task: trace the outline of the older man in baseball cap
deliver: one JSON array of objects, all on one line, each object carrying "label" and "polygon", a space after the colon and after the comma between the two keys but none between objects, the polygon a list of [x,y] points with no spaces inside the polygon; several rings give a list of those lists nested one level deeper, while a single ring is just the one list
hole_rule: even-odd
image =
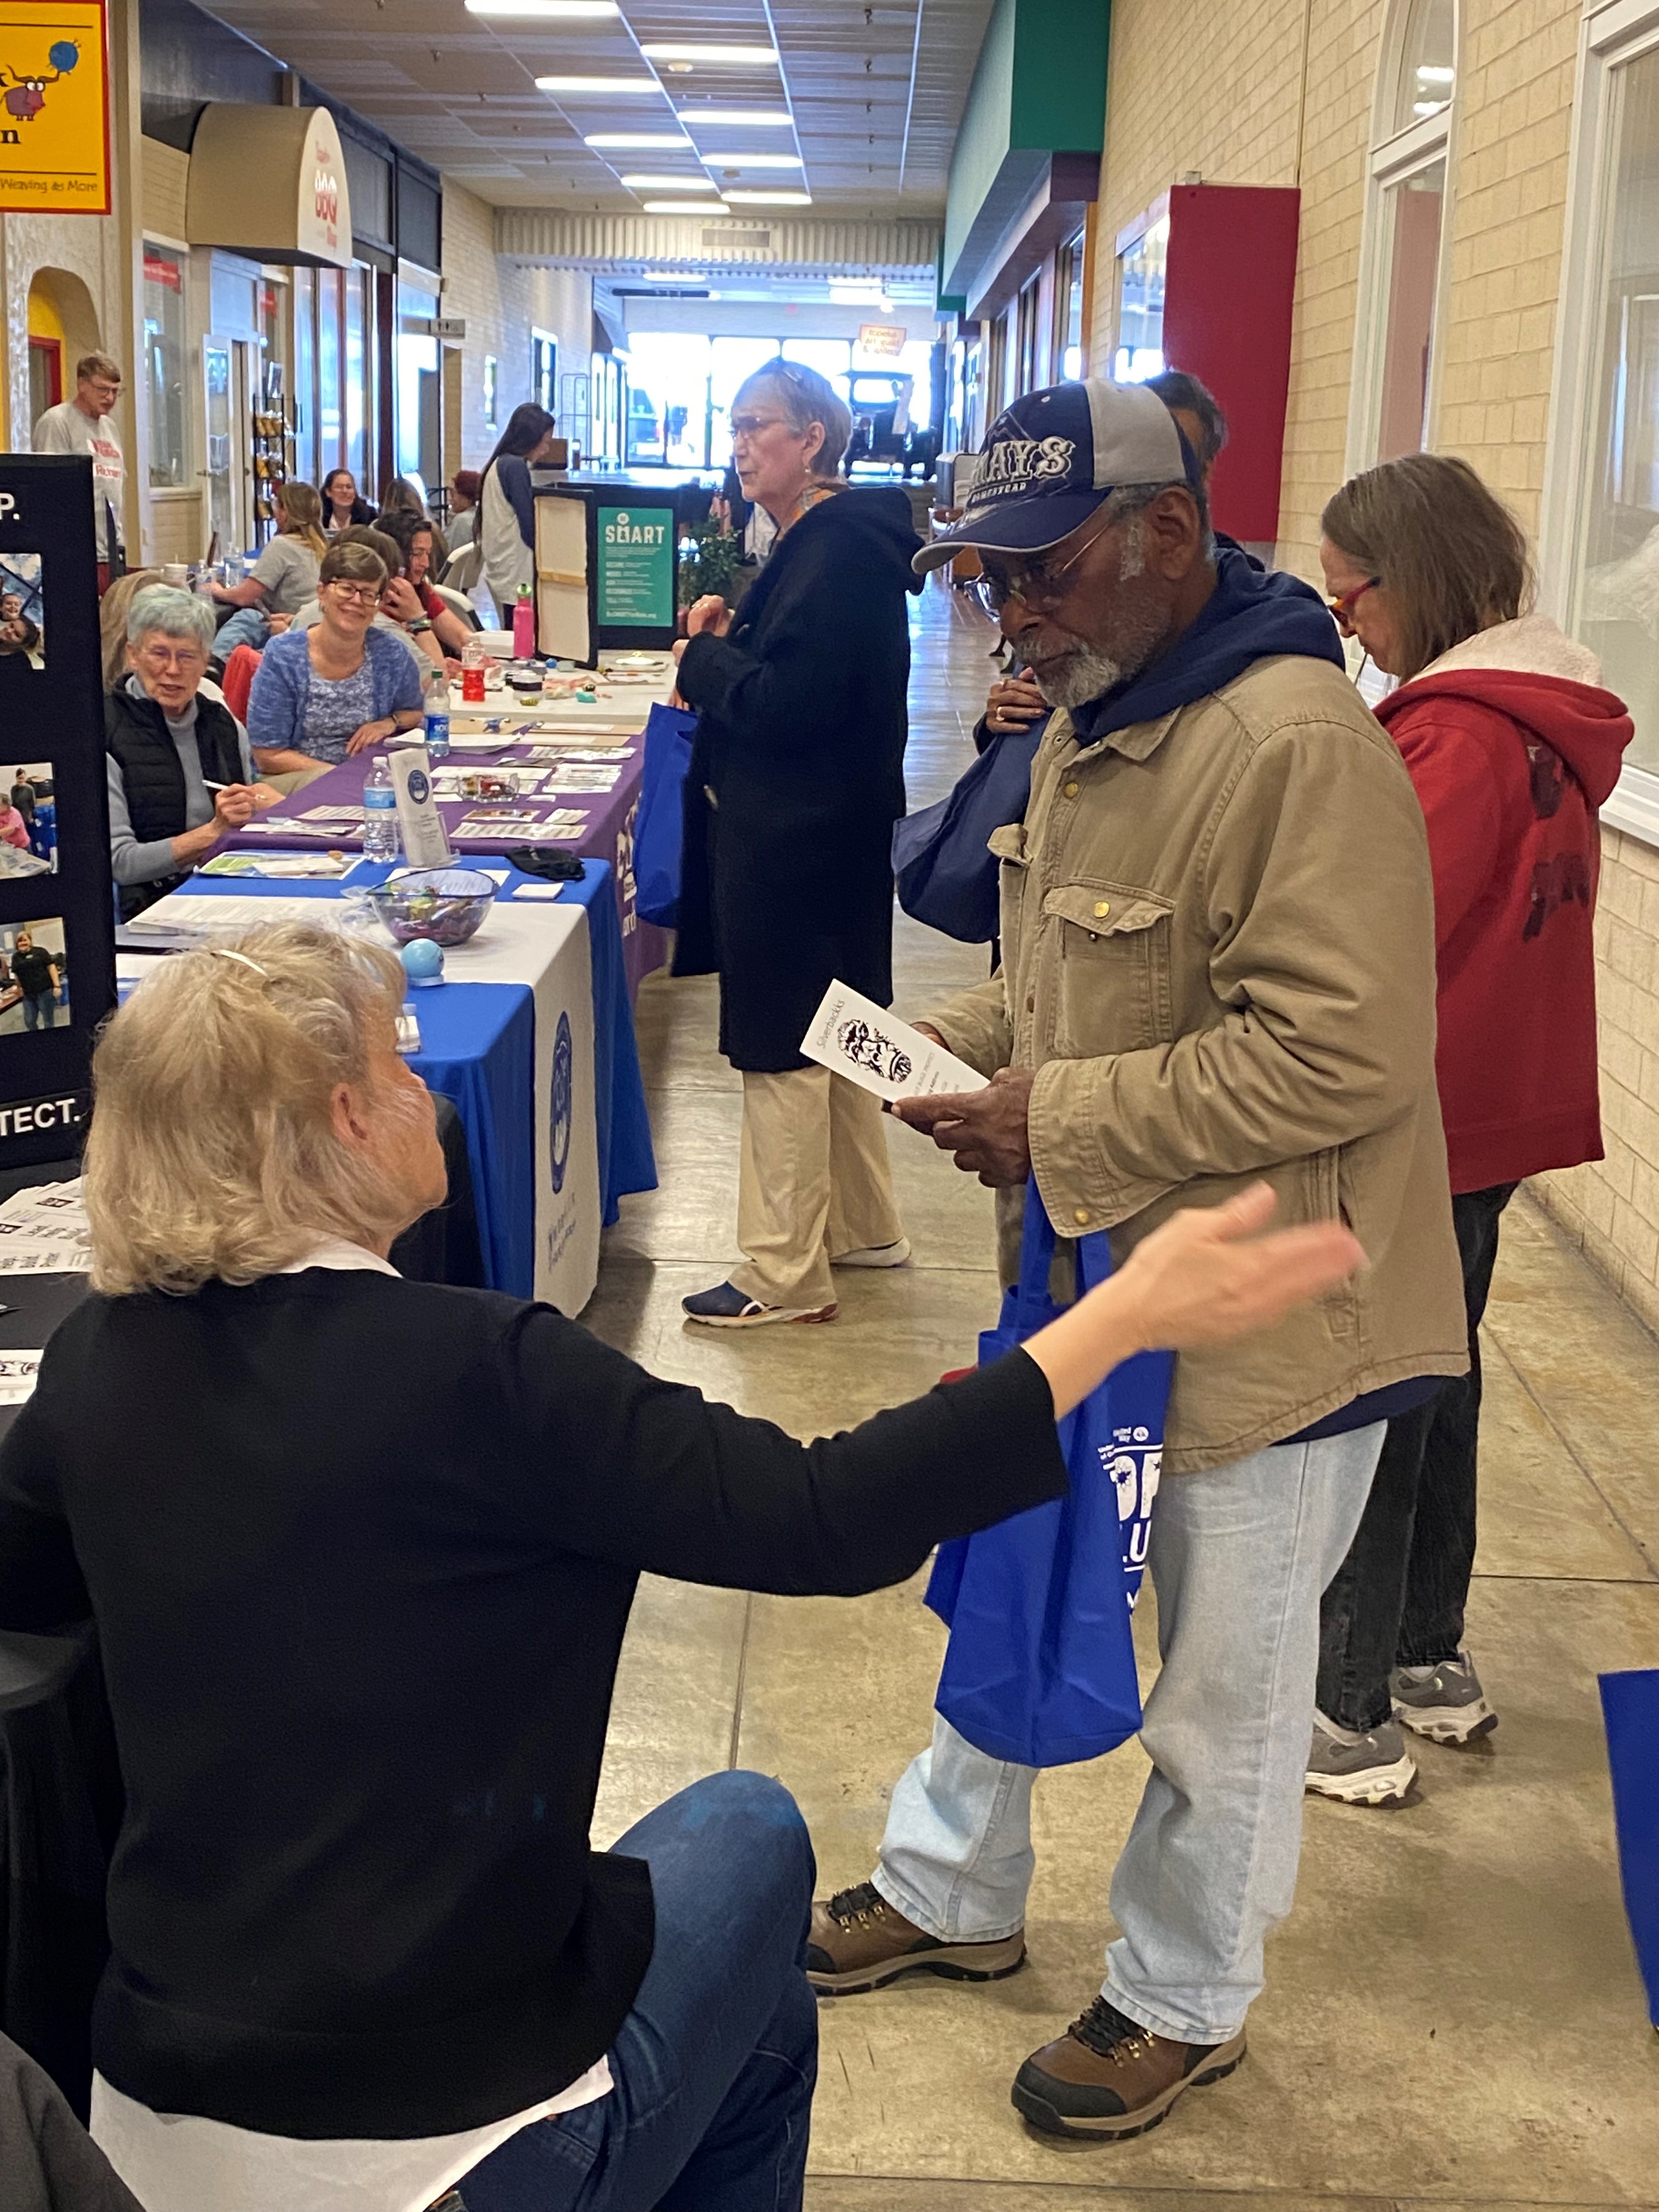
[{"label": "older man in baseball cap", "polygon": [[[900,1115],[997,1192],[1003,1271],[1011,1280],[1028,1176],[1062,1237],[1108,1229],[1119,1260],[1177,1206],[1215,1204],[1265,1177],[1286,1221],[1346,1218],[1373,1262],[1352,1286],[1244,1344],[1183,1352],[1176,1366],[1150,1547],[1163,1668],[1146,1700],[1142,1740],[1152,1769],[1109,1891],[1118,1927],[1100,1995],[1018,2071],[1013,2103],[1039,2130],[1109,2140],[1155,2126],[1186,2090],[1231,2075],[1245,2052],[1245,2013],[1262,1987],[1264,1936],[1290,1910],[1298,1856],[1322,1590],[1343,1559],[1364,1507],[1387,1423],[1466,1366],[1465,1331],[1435,1079],[1433,897],[1422,817],[1400,756],[1346,681],[1332,618],[1306,586],[1214,545],[1200,469],[1162,401],[1146,389],[1091,380],[1030,394],[994,424],[962,523],[915,558],[922,567],[976,547],[988,602],[1055,712],[1036,755],[1025,820],[1000,830],[1002,971],[928,1015],[927,1030],[991,1080],[977,1093],[903,1102]],[[932,1741],[896,1784],[874,1876],[816,1906],[808,1971],[820,1990],[853,1995],[917,1971],[989,1981],[1023,1963],[1032,1773],[978,1751],[936,1715]]]}]

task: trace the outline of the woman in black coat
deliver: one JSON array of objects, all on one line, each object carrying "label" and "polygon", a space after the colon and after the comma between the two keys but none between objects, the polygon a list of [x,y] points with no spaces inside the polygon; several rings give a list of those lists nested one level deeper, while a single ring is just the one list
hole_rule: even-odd
[{"label": "woman in black coat", "polygon": [[677,975],[720,975],[721,1050],[744,1077],[738,1241],[747,1256],[727,1281],[684,1301],[691,1319],[721,1328],[832,1318],[836,1309],[831,1265],[902,1265],[909,1251],[893,1200],[879,1100],[803,1059],[799,1045],[830,983],[839,981],[884,1006],[891,1002],[891,825],[905,811],[902,769],[909,659],[906,593],[920,587],[908,565],[917,544],[907,496],[896,489],[841,491],[834,472],[850,431],[850,413],[825,379],[781,359],[759,369],[738,392],[732,419],[736,466],[744,495],[773,515],[780,533],[768,564],[744,599],[735,628],[718,598],[692,606],[680,663],[679,693],[701,715],[687,790]]}]

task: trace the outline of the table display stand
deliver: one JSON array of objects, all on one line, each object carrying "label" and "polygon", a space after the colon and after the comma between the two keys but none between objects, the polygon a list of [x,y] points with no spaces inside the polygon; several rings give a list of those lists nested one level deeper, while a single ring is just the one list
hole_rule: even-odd
[{"label": "table display stand", "polygon": [[535,540],[538,651],[547,656],[596,667],[600,651],[635,648],[661,653],[673,645],[677,627],[678,532],[674,489],[560,484],[537,488]]}]

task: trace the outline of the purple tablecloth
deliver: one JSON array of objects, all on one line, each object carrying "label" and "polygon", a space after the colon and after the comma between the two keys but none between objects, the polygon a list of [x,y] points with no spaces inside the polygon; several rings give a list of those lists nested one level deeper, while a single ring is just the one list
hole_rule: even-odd
[{"label": "purple tablecloth", "polygon": [[[629,1000],[633,1000],[644,976],[666,962],[667,933],[638,918],[635,908],[634,831],[639,801],[644,746],[642,736],[604,750],[623,770],[609,793],[548,793],[525,798],[513,811],[544,817],[556,809],[583,811],[586,818],[578,839],[547,844],[545,850],[605,860],[612,869]],[[301,817],[324,807],[362,808],[364,783],[384,750],[379,747],[353,757],[286,799],[268,819],[279,826],[277,833],[243,831],[227,837],[225,846],[251,851],[281,849],[361,849],[361,835],[313,830]],[[438,803],[457,853],[497,855],[528,842],[523,830],[505,830],[490,836],[459,838],[455,834],[458,825],[480,812],[475,801],[446,799]],[[444,766],[461,769],[525,763],[525,750],[532,744],[555,743],[581,745],[580,737],[519,737],[493,752],[453,752]],[[593,764],[571,763],[577,771]]]}]

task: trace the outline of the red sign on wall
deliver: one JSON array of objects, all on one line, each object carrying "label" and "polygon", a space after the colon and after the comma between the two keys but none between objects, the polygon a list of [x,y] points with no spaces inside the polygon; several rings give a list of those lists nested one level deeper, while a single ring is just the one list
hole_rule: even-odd
[{"label": "red sign on wall", "polygon": [[143,281],[178,291],[182,289],[181,270],[175,261],[147,252],[143,256]]}]

